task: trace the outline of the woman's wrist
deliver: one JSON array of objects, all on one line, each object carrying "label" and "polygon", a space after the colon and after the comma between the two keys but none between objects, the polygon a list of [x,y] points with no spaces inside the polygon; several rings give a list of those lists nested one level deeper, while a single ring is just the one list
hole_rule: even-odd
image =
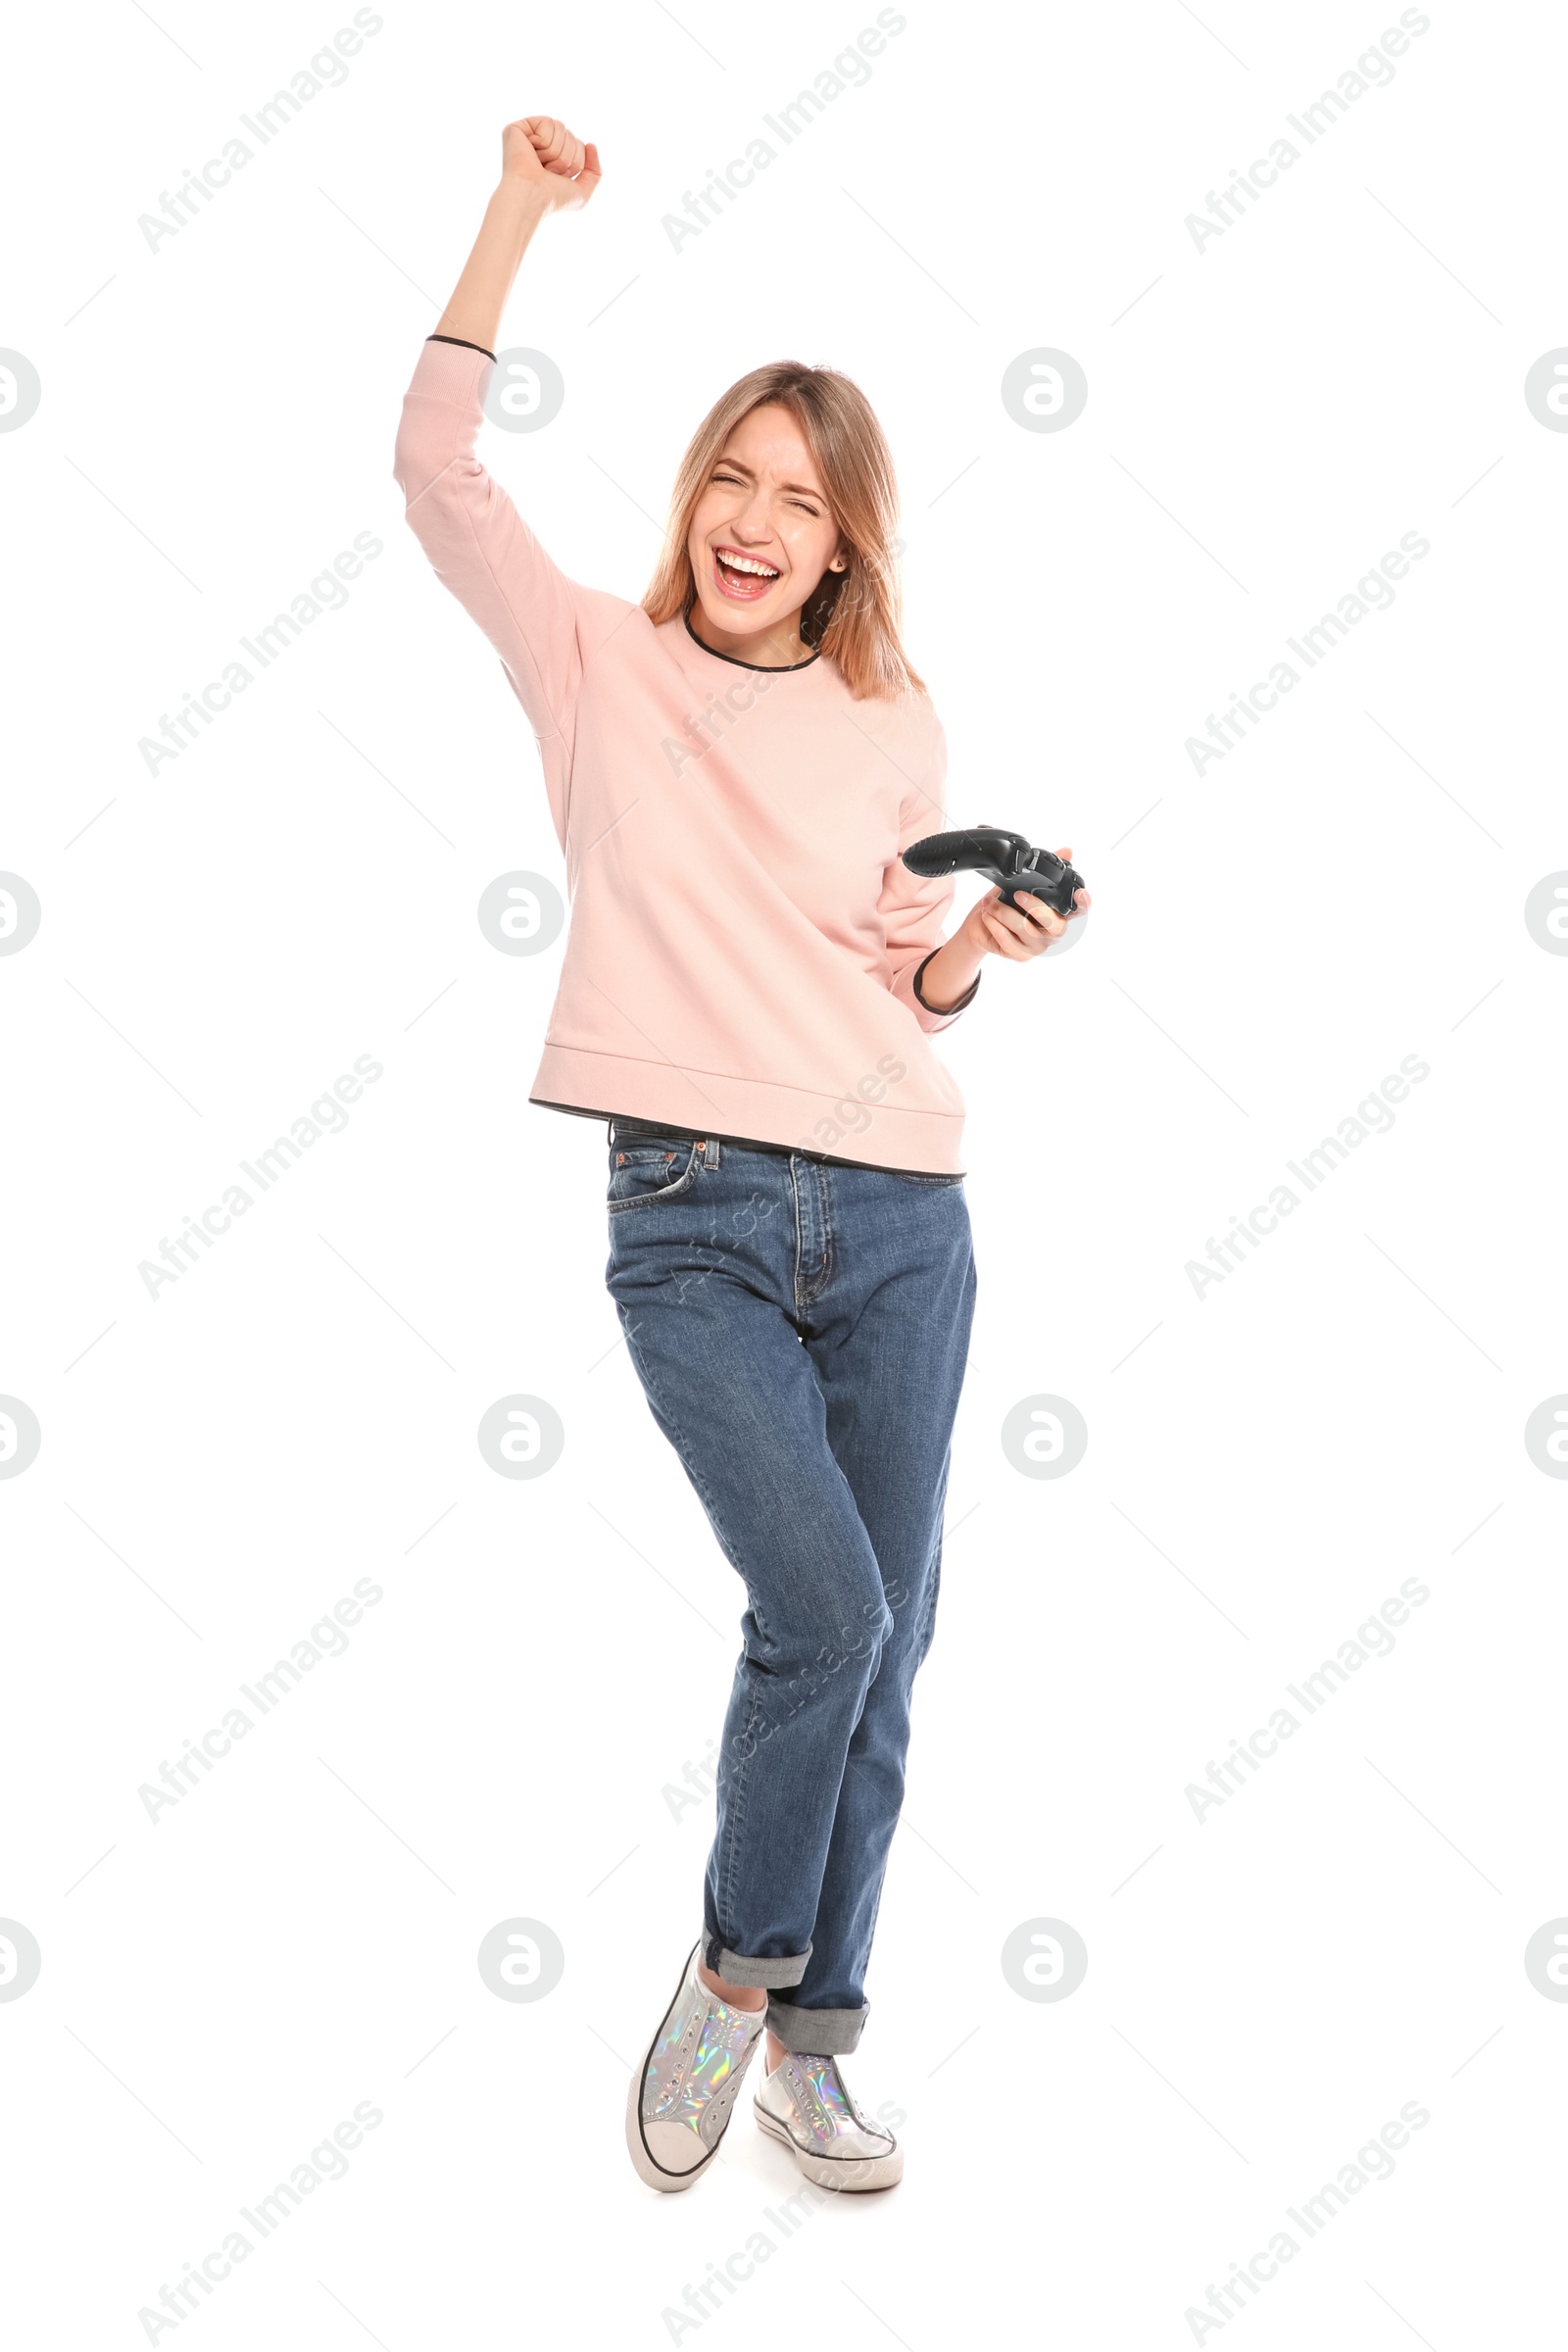
[{"label": "woman's wrist", "polygon": [[974,944],[969,936],[970,927],[967,919],[958,932],[939,947],[920,968],[918,993],[927,1009],[939,1014],[951,1011],[971,988],[980,971],[987,949]]}]

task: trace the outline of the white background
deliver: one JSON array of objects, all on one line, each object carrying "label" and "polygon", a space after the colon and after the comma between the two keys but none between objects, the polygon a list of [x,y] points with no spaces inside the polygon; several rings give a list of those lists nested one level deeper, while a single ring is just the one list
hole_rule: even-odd
[{"label": "white background", "polygon": [[[39,1982],[1,2013],[17,2341],[109,2348],[363,2100],[384,2116],[350,2161],[160,2342],[245,2346],[875,2342],[1468,2347],[1536,2340],[1558,2296],[1564,2011],[1526,1980],[1525,1941],[1562,1912],[1563,1487],[1526,1456],[1525,1417],[1567,1385],[1560,1208],[1565,963],[1526,932],[1527,892],[1566,864],[1559,721],[1565,441],[1527,411],[1525,371],[1561,343],[1561,24],[1542,9],[1432,7],[1429,31],[1249,213],[1200,253],[1185,223],[1398,17],[1395,8],[1135,0],[1109,11],[926,6],[722,219],[675,253],[660,221],[875,18],[871,8],[391,6],[348,71],[156,252],[136,222],[350,21],[322,3],[242,13],[169,1],[36,14],[14,33],[3,149],[12,265],[0,338],[40,371],[39,413],[1,443],[12,694],[0,861],[40,895],[39,935],[0,966],[9,1116],[0,1387],[39,1417],[39,1457],[1,1489],[8,1811],[0,1910],[39,1939]],[[602,147],[604,187],[528,255],[504,334],[556,358],[567,400],[540,435],[485,434],[486,456],[572,575],[640,596],[679,452],[725,384],[780,355],[845,368],[882,415],[902,474],[908,641],[950,733],[952,812],[1072,844],[1097,905],[1071,955],[1002,968],[939,1048],[962,1085],[981,1298],[953,1474],[945,1587],[852,2082],[907,2114],[903,2187],[809,2215],[800,2246],[761,2217],[799,2183],[742,2108],[714,2176],[678,2200],[638,2184],[620,2138],[625,2081],[695,1930],[709,1813],[662,1794],[714,1740],[734,1656],[738,1587],[644,1403],[604,1290],[603,1130],[526,1105],[560,959],[496,954],[474,919],[485,884],[519,866],[563,879],[528,729],[487,644],[427,571],[389,475],[401,391],[478,225],[509,117],[551,111]],[[156,1301],[136,1268],[363,1054],[385,1073],[307,1157]],[[383,544],[349,595],[156,777],[136,747],[363,531]],[[1431,552],[1246,741],[1198,777],[1183,746],[1409,531]],[[366,1576],[383,1592],[349,1640],[156,1824],[136,1793]],[[1184,1269],[1409,1054],[1431,1075],[1239,1270],[1198,1298]],[[1429,1599],[1252,1780],[1200,1822],[1184,1792],[1412,1576]],[[1201,2336],[1184,2315],[1411,2100],[1430,2123],[1239,2315]],[[474,1443],[482,1410],[514,1391],[549,1398],[567,1435],[549,1476],[498,1479]],[[1059,1483],[1020,1478],[1000,1448],[1004,1414],[1039,1393],[1078,1404],[1089,1452]],[[1005,366],[1041,345],[1075,356],[1091,395],[1069,430],[1022,431],[999,397]],[[519,1915],[560,1936],[566,1972],[543,2001],[500,2001],[475,1967],[481,1936]],[[1089,1976],[1065,2002],[1025,2001],[1002,1976],[1004,1938],[1042,1916],[1083,1935]],[[776,2252],[686,2333],[661,2315],[761,2229]]]}]

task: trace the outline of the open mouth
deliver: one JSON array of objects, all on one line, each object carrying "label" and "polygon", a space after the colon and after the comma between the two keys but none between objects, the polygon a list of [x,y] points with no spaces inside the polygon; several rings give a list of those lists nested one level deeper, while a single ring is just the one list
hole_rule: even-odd
[{"label": "open mouth", "polygon": [[745,602],[755,601],[765,595],[780,575],[778,568],[734,547],[727,546],[713,550],[713,577],[720,591],[730,601]]}]

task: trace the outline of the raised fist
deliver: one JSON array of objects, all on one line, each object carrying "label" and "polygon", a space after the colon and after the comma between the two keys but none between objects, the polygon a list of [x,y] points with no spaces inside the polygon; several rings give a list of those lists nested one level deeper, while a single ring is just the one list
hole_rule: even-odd
[{"label": "raised fist", "polygon": [[580,207],[590,199],[602,176],[598,152],[594,144],[582,142],[562,122],[550,117],[529,117],[508,124],[503,131],[503,179],[523,181],[535,189],[554,210]]}]

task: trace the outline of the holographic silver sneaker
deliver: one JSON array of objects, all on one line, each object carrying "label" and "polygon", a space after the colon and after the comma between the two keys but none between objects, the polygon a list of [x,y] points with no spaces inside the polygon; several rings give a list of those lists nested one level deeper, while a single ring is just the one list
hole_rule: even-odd
[{"label": "holographic silver sneaker", "polygon": [[754,2097],[754,2113],[761,2129],[790,2148],[803,2175],[811,2182],[834,2191],[863,2191],[891,2186],[903,2177],[903,2152],[891,2131],[868,2118],[844,2082],[837,2057],[793,2052],[775,2069],[765,2074]]},{"label": "holographic silver sneaker", "polygon": [[700,1941],[689,1956],[676,1991],[631,2082],[626,2118],[627,2145],[635,2168],[646,2183],[663,2192],[688,2188],[710,2163],[733,2111],[741,2081],[762,2034],[766,2011],[742,2011],[707,1989],[697,1976]]}]

